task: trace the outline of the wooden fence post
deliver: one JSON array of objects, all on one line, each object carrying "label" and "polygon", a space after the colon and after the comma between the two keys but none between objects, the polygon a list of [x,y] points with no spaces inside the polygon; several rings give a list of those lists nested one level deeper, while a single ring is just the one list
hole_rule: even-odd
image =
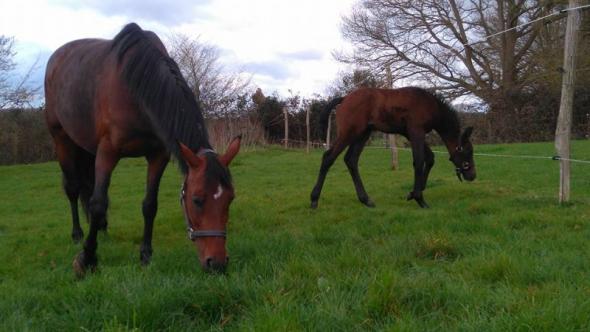
[{"label": "wooden fence post", "polygon": [[398,154],[398,150],[396,144],[396,138],[395,134],[390,134],[389,137],[389,142],[392,155],[392,170],[397,170],[399,166]]},{"label": "wooden fence post", "polygon": [[284,116],[284,135],[285,133],[284,142],[284,148],[287,149],[288,147],[288,134],[289,130],[288,121],[288,114],[287,107],[285,107],[283,108]]},{"label": "wooden fence post", "polygon": [[[387,137],[389,141],[391,152],[391,164],[392,170],[397,170],[399,166],[398,157],[398,150],[396,145],[396,141],[395,134],[388,134]],[[392,75],[390,66],[386,66],[386,80],[388,90],[393,88]]]},{"label": "wooden fence post", "polygon": [[309,155],[310,149],[310,110],[311,106],[308,106],[306,109],[306,130],[307,140],[306,151]]},{"label": "wooden fence post", "polygon": [[[562,89],[559,113],[556,130],[555,144],[557,155],[561,158],[570,159],[570,141],[571,127],[572,109],[574,93],[575,71],[575,60],[579,27],[580,27],[581,15],[577,9],[568,11],[565,39],[564,58],[562,84]],[[568,202],[570,198],[570,161],[561,159],[560,162],[560,176],[559,199],[560,203]],[[569,0],[569,8],[579,7],[581,3],[581,0]]]},{"label": "wooden fence post", "polygon": [[328,116],[328,121],[326,143],[326,149],[327,151],[330,147],[331,122],[331,115]]}]

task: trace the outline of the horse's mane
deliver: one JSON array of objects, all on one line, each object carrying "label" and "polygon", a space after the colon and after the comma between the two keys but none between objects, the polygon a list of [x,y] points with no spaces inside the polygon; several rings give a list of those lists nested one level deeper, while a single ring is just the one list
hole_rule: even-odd
[{"label": "horse's mane", "polygon": [[439,133],[441,135],[458,138],[461,133],[461,125],[457,110],[440,94],[432,91],[427,92],[436,99],[439,110],[441,113],[441,120],[439,125],[436,129]]},{"label": "horse's mane", "polygon": [[[153,33],[142,30],[136,23],[129,23],[116,36],[113,40],[111,49],[116,53],[118,63],[123,65],[122,76],[131,93],[150,120],[157,134],[167,147],[178,160],[181,171],[187,174],[187,166],[181,155],[177,141],[181,142],[196,152],[201,148],[211,148],[200,107],[197,101],[182,75],[176,62],[156,45]],[[222,167],[215,157],[216,162],[214,168]]]}]

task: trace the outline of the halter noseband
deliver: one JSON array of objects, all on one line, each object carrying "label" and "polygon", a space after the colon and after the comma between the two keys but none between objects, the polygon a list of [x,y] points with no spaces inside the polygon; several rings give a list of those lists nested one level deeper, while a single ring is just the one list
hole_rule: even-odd
[{"label": "halter noseband", "polygon": [[[199,238],[212,237],[219,237],[226,238],[226,231],[216,230],[195,230],[193,227],[184,202],[185,197],[186,179],[181,188],[180,197],[180,203],[184,213],[185,221],[187,227],[188,237],[192,242]],[[204,149],[199,151],[198,155],[203,155],[207,153],[217,153],[211,149]]]}]

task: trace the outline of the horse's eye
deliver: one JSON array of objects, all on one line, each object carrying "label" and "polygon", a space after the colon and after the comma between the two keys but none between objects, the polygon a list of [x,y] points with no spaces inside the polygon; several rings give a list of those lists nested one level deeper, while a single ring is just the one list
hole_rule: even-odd
[{"label": "horse's eye", "polygon": [[197,208],[202,208],[204,204],[204,198],[197,196],[193,196],[192,199],[193,202]]}]

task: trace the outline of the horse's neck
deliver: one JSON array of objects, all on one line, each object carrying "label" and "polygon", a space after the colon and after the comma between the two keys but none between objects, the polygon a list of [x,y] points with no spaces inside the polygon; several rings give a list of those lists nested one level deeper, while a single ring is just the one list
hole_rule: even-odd
[{"label": "horse's neck", "polygon": [[459,133],[443,133],[439,131],[438,132],[449,153],[449,155],[453,155],[459,145]]},{"label": "horse's neck", "polygon": [[438,133],[447,148],[450,155],[453,155],[457,148],[459,144],[460,129],[460,125],[455,113],[450,111],[442,112],[442,118],[439,122],[439,127],[435,129]]}]

